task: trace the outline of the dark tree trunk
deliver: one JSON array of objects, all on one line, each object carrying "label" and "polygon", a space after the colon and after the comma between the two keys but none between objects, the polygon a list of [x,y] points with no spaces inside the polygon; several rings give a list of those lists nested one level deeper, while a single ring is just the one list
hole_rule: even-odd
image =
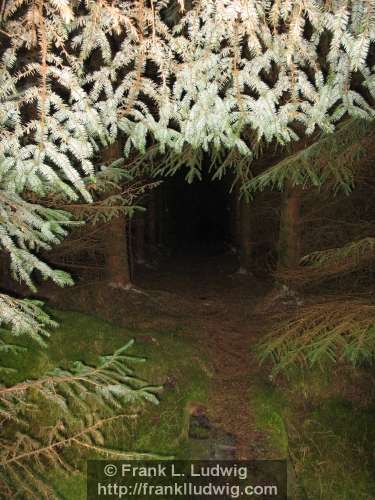
[{"label": "dark tree trunk", "polygon": [[126,288],[130,283],[130,276],[128,252],[127,231],[126,218],[122,215],[112,219],[106,226],[104,233],[104,236],[106,240],[105,251],[105,260],[107,277],[111,285],[117,288]]},{"label": "dark tree trunk", "polygon": [[283,196],[281,209],[279,239],[278,260],[278,268],[281,269],[292,268],[298,265],[301,257],[301,236],[300,232],[301,226],[300,222],[301,214],[301,204],[302,190],[299,186],[295,187],[287,186]]},{"label": "dark tree trunk", "polygon": [[[105,225],[103,229],[105,264],[107,279],[113,287],[124,288],[130,284],[130,274],[128,248],[127,233],[127,225],[125,215],[121,215],[114,217]],[[102,160],[109,163],[121,157],[122,153],[120,143],[117,141],[102,151]]]}]

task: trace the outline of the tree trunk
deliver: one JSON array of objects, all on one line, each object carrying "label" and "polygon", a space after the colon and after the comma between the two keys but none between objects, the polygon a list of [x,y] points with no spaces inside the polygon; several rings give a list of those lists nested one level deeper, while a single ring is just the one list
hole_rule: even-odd
[{"label": "tree trunk", "polygon": [[300,232],[301,204],[302,190],[299,186],[295,187],[287,186],[283,196],[281,209],[279,237],[278,260],[278,268],[283,269],[292,268],[298,265],[301,257],[301,236]]},{"label": "tree trunk", "polygon": [[108,280],[113,287],[120,288],[126,288],[130,283],[130,276],[128,252],[127,232],[127,228],[125,216],[121,215],[122,216],[115,217],[107,224],[104,232],[104,236],[106,240],[105,253],[106,269]]},{"label": "tree trunk", "polygon": [[[117,288],[126,288],[130,283],[130,274],[128,248],[127,227],[126,216],[122,214],[112,218],[108,223],[104,225],[103,232],[106,274],[108,280],[111,285]],[[120,143],[117,141],[102,151],[102,160],[109,163],[121,157],[122,153]]]}]

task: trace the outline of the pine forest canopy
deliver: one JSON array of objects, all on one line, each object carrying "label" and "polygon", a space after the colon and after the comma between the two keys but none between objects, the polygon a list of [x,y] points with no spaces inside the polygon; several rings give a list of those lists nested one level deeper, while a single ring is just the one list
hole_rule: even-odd
[{"label": "pine forest canopy", "polygon": [[[375,0],[0,0],[0,263],[9,266],[13,278],[35,292],[38,279],[50,279],[60,286],[73,284],[70,274],[47,265],[42,254],[62,242],[73,226],[105,220],[105,230],[94,228],[110,248],[115,233],[118,246],[111,250],[112,262],[119,263],[118,248],[126,249],[127,228],[125,217],[135,209],[137,196],[158,183],[161,174],[165,176],[187,167],[187,181],[200,176],[200,159],[210,157],[213,178],[219,178],[230,168],[237,188],[247,193],[268,188],[285,189],[285,198],[297,191],[296,204],[285,202],[281,210],[279,242],[295,239],[298,251],[299,220],[284,225],[298,212],[301,188],[310,186],[352,189],[354,164],[373,141],[375,86]],[[71,472],[70,456],[76,464],[77,453],[62,453],[71,447],[107,457],[146,459],[159,457],[104,447],[105,425],[123,421],[130,437],[126,423],[139,416],[132,411],[146,401],[157,404],[158,388],[141,379],[131,365],[142,360],[128,353],[133,341],[91,362],[96,343],[102,350],[109,327],[95,322],[101,337],[94,341],[91,321],[81,348],[90,351],[90,362],[77,361],[31,379],[11,366],[0,366],[0,415],[3,423],[0,438],[0,497],[56,498],[50,475],[51,469]],[[335,306],[332,301],[302,310],[302,316],[266,339],[262,357],[275,359],[280,369],[297,360],[307,366],[327,355],[330,359],[347,358],[353,363],[373,359],[373,305],[349,297]],[[0,350],[9,365],[12,355],[28,351],[12,337],[26,334],[41,345],[55,324],[37,300],[16,298],[0,290]],[[342,275],[367,263],[368,254],[374,255],[375,238],[363,238],[369,226],[365,224],[357,239],[338,249],[318,250],[304,256],[304,263],[311,264],[309,274],[304,267],[300,281],[318,282],[322,276]],[[292,155],[272,166],[264,155],[261,172],[252,162],[269,145],[294,145]],[[283,259],[298,265],[277,269],[281,274],[301,272],[299,252],[291,251]],[[237,197],[242,245],[248,235],[243,224],[249,207]],[[81,322],[66,323],[71,339],[81,336]],[[50,370],[44,359],[40,363],[41,370]],[[109,339],[122,339],[116,330]],[[181,364],[177,355],[171,369]],[[30,349],[28,357],[34,361],[35,351]],[[246,258],[250,246],[244,243]]]},{"label": "pine forest canopy", "polygon": [[[121,139],[125,156],[146,152],[152,144],[162,154],[172,151],[177,157],[187,151],[233,151],[244,157],[249,165],[259,142],[287,144],[318,131],[330,133],[345,116],[370,119],[374,116],[375,78],[374,43],[375,37],[375,0],[198,0],[194,1],[140,0],[131,1],[1,0],[0,141],[1,222],[0,231],[1,246],[9,255],[14,276],[32,286],[31,275],[34,270],[62,285],[72,283],[68,274],[52,269],[32,253],[38,249],[48,249],[64,237],[70,222],[66,212],[43,206],[42,200],[58,195],[72,201],[83,196],[88,202],[92,199],[88,186],[101,169],[95,158],[102,147]],[[46,321],[36,303],[24,302],[2,295],[0,299],[1,321],[12,326],[15,332],[44,332],[38,320]]]}]

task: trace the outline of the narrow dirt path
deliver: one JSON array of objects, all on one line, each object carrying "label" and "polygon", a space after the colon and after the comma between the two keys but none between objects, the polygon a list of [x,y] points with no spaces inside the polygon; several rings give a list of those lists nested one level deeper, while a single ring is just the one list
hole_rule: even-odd
[{"label": "narrow dirt path", "polygon": [[253,277],[234,274],[237,266],[234,257],[227,255],[212,256],[208,257],[196,255],[188,258],[182,256],[168,262],[156,271],[145,273],[139,284],[147,290],[161,290],[166,294],[165,305],[185,332],[191,332],[201,349],[206,352],[213,375],[213,389],[207,405],[208,417],[225,432],[234,434],[236,442],[236,459],[250,459],[261,458],[265,438],[256,430],[254,414],[251,407],[250,395],[252,378],[259,372],[259,366],[255,358],[254,348],[260,329],[254,311],[256,304],[265,295],[268,285]]},{"label": "narrow dirt path", "polygon": [[262,374],[254,352],[256,343],[264,328],[263,320],[255,314],[255,308],[269,290],[270,283],[252,276],[236,274],[238,266],[236,256],[229,254],[201,254],[191,251],[187,254],[163,259],[155,269],[143,267],[136,270],[135,291],[114,292],[111,288],[93,283],[84,283],[75,287],[74,292],[54,289],[48,298],[68,309],[76,309],[77,304],[84,305],[83,309],[91,313],[95,303],[102,317],[119,324],[136,324],[139,329],[167,328],[178,329],[180,335],[187,335],[195,341],[208,360],[207,368],[212,376],[212,389],[207,406],[207,415],[210,421],[224,432],[235,435],[236,449],[236,459],[261,459],[267,456],[266,438],[256,430],[254,414],[251,401],[251,387],[254,380]]}]

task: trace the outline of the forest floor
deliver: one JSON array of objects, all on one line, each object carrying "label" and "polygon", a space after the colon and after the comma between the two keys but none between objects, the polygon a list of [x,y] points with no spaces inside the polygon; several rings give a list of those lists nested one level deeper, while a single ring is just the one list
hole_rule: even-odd
[{"label": "forest floor", "polygon": [[[258,341],[278,323],[274,313],[277,306],[282,307],[278,318],[289,314],[291,306],[274,303],[268,313],[260,312],[272,289],[272,280],[258,276],[237,274],[237,260],[232,254],[201,254],[190,251],[188,257],[183,254],[161,259],[157,266],[137,268],[134,290],[117,290],[99,283],[81,283],[68,291],[55,290],[49,294],[52,304],[64,309],[86,311],[101,317],[121,327],[117,333],[100,334],[99,342],[95,344],[94,326],[84,327],[85,316],[79,325],[73,315],[65,330],[86,330],[82,352],[86,352],[96,345],[98,352],[103,348],[103,338],[107,347],[129,334],[136,339],[137,353],[148,358],[146,378],[164,387],[159,408],[146,411],[139,429],[132,435],[134,449],[189,458],[288,459],[293,499],[316,499],[343,500],[375,498],[375,479],[371,468],[374,460],[373,447],[375,440],[375,377],[373,371],[365,367],[354,370],[344,366],[336,366],[334,370],[297,370],[289,379],[283,376],[271,381],[270,366],[260,366],[256,354]],[[188,438],[191,416],[202,413],[213,427],[220,430],[219,441],[231,452],[227,455],[213,454],[206,448],[213,446],[210,440],[195,441]],[[124,440],[125,447],[132,441]]]},{"label": "forest floor", "polygon": [[207,366],[213,381],[208,401],[203,402],[208,419],[224,431],[234,435],[235,439],[236,458],[245,460],[264,458],[265,437],[257,428],[254,412],[249,402],[252,380],[258,379],[260,367],[255,358],[254,347],[258,340],[260,333],[259,316],[254,313],[258,302],[264,296],[270,285],[252,276],[236,274],[237,265],[235,257],[228,255],[207,255],[191,252],[188,258],[183,254],[175,257],[156,270],[144,270],[136,282],[153,298],[153,289],[165,315],[146,321],[145,326],[154,326],[168,318],[177,323],[181,330],[181,334],[193,338],[199,350],[204,352],[209,361]]},{"label": "forest floor", "polygon": [[[256,359],[255,346],[264,329],[265,318],[256,313],[256,307],[263,299],[272,285],[271,281],[237,273],[238,264],[235,254],[189,249],[189,251],[169,257],[164,255],[155,266],[139,266],[136,270],[135,289],[131,291],[116,290],[91,283],[79,285],[68,291],[56,290],[55,302],[66,309],[76,309],[78,304],[87,312],[92,311],[92,304],[96,304],[98,315],[116,324],[151,333],[166,329],[178,331],[177,336],[186,338],[204,358],[203,369],[212,381],[206,401],[192,401],[188,411],[194,413],[196,405],[204,413],[212,424],[232,436],[235,442],[235,455],[237,459],[275,458],[271,449],[267,450],[267,436],[257,427],[254,409],[250,402],[253,382],[266,376]],[[198,362],[192,358],[191,363]]]}]

